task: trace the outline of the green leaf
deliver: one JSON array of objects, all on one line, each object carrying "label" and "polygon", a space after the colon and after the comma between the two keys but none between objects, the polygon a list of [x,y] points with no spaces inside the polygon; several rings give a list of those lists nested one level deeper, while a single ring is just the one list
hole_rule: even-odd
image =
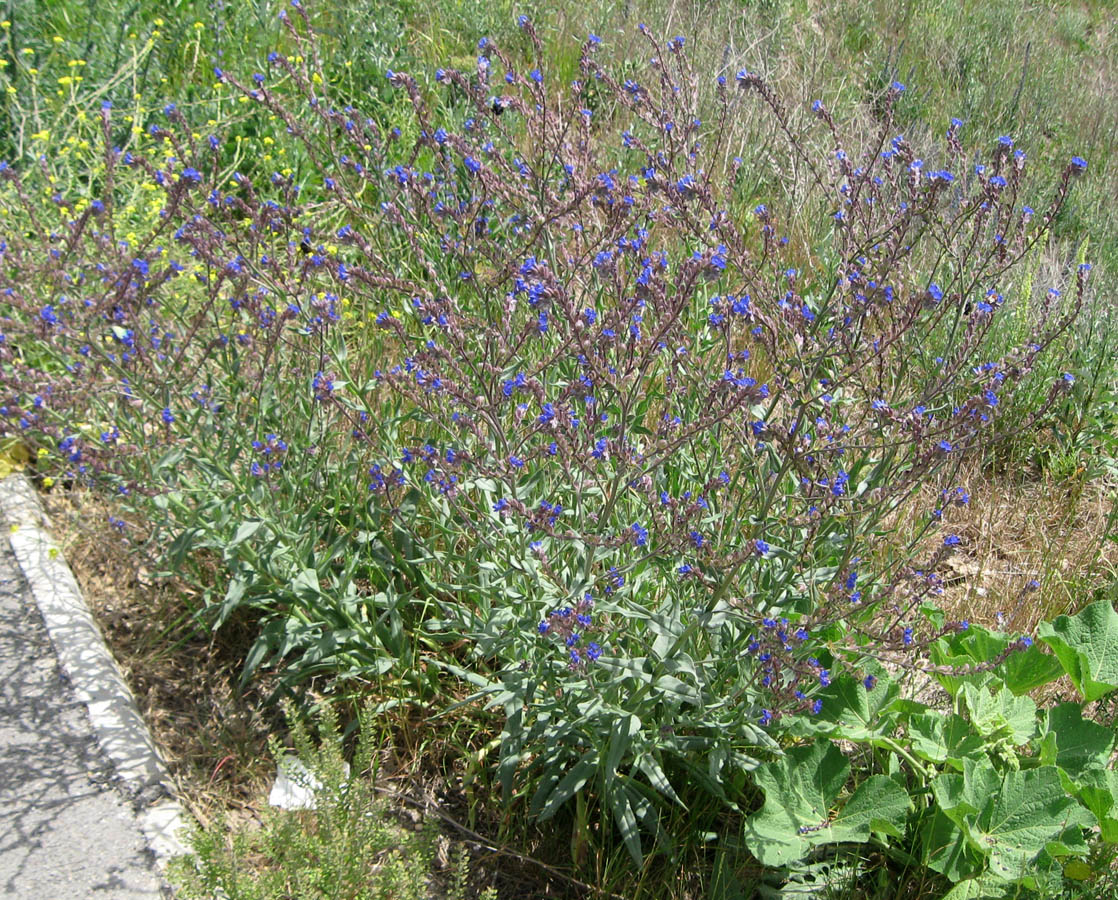
[{"label": "green leaf", "polygon": [[1088,606],[1074,617],[1061,616],[1051,623],[1042,622],[1038,630],[1039,639],[1050,647],[1084,699],[1089,702],[1097,699],[1118,688],[1118,615],[1108,601],[1102,600]]},{"label": "green leaf", "polygon": [[568,771],[544,800],[540,797],[548,785],[542,786],[533,799],[531,806],[531,812],[537,812],[541,821],[549,819],[595,775],[598,769],[599,758],[596,750],[590,750]]},{"label": "green leaf", "polygon": [[636,764],[638,769],[645,774],[653,788],[676,803],[686,809],[686,804],[680,799],[657,760],[649,754],[645,753],[638,757]]},{"label": "green leaf", "polygon": [[1047,714],[1047,734],[1055,736],[1056,750],[1052,763],[1064,770],[1073,779],[1077,779],[1090,768],[1106,768],[1116,737],[1114,731],[1083,717],[1081,705],[1074,703],[1064,703],[1049,710]]},{"label": "green leaf", "polygon": [[996,671],[1011,692],[1019,696],[1053,681],[1063,675],[1063,668],[1057,658],[1036,643],[1026,649],[1012,652],[998,667]]},{"label": "green leaf", "polygon": [[886,775],[873,775],[861,783],[839,813],[835,814],[830,828],[812,835],[813,843],[866,842],[872,832],[885,833],[897,838],[903,837],[903,827],[906,815],[911,805],[907,791]]},{"label": "green leaf", "polygon": [[977,756],[983,752],[984,742],[968,721],[961,716],[953,714],[945,715],[941,713],[923,713],[909,717],[908,729],[912,750],[918,757],[939,764],[948,764],[961,772],[965,758]]},{"label": "green leaf", "polygon": [[983,860],[970,846],[962,829],[940,810],[936,810],[930,820],[920,831],[920,858],[924,865],[942,874],[954,883],[982,872]]},{"label": "green leaf", "polygon": [[996,878],[984,873],[975,877],[968,878],[955,884],[949,892],[943,896],[943,900],[980,900],[980,898],[997,897],[1003,897],[1005,893],[1005,884]]},{"label": "green leaf", "polygon": [[801,833],[800,828],[818,828],[829,820],[830,811],[849,775],[849,762],[829,740],[821,739],[810,745],[795,747],[787,751],[784,757],[760,767],[755,774],[757,784],[765,792],[765,801],[761,810],[748,818],[745,824],[746,844],[755,857],[764,865],[781,866],[802,858],[811,847],[810,833]]},{"label": "green leaf", "polygon": [[986,739],[1009,739],[1014,746],[1025,744],[1036,732],[1036,705],[1029,697],[1015,697],[1012,692],[1004,688],[992,694],[986,688],[963,683],[961,690],[974,729]]},{"label": "green leaf", "polygon": [[990,795],[971,829],[972,841],[989,852],[989,867],[992,872],[1008,880],[1015,880],[1025,876],[1032,861],[1044,851],[1047,844],[1060,836],[1073,819],[1078,806],[1065,792],[1055,767],[1043,767],[1038,769],[1006,772],[999,789]]},{"label": "green leaf", "polygon": [[847,802],[833,816],[831,811],[849,774],[849,763],[831,741],[821,740],[810,746],[793,748],[781,759],[760,768],[756,773],[757,783],[765,792],[765,803],[761,810],[746,821],[746,842],[751,852],[765,865],[783,865],[801,858],[814,846],[827,843],[866,842],[874,831],[900,837],[910,802],[907,792],[887,775],[874,775],[862,782]]},{"label": "green leaf", "polygon": [[932,783],[933,796],[939,807],[950,820],[960,827],[965,827],[967,820],[976,815],[982,810],[992,792],[1000,787],[999,774],[984,754],[977,758],[966,758],[963,764],[963,775],[948,773],[938,776]]},{"label": "green leaf", "polygon": [[621,763],[625,758],[634,737],[639,733],[641,725],[640,719],[634,715],[623,715],[613,720],[604,770],[606,777],[613,777]]},{"label": "green leaf", "polygon": [[1059,837],[1047,843],[1045,849],[1045,853],[1054,859],[1059,857],[1072,856],[1087,856],[1090,852],[1090,847],[1084,836],[1084,828],[1089,828],[1094,825],[1094,819],[1090,813],[1080,805],[1073,808],[1069,824],[1063,831]]},{"label": "green leaf", "polygon": [[[246,520],[239,525],[233,537],[226,545],[226,551],[236,547],[255,535],[265,523],[263,520]],[[227,552],[226,559],[230,559],[231,555]]]},{"label": "green leaf", "polygon": [[878,678],[872,690],[867,690],[861,678],[844,675],[834,679],[832,685],[817,695],[823,702],[822,712],[818,716],[800,717],[796,727],[803,733],[823,734],[855,741],[867,741],[893,732],[895,724],[888,711],[900,692],[899,686],[881,670],[873,672]]},{"label": "green leaf", "polygon": [[1095,818],[1098,823],[1103,840],[1112,844],[1118,844],[1118,771],[1094,769],[1085,773],[1082,780],[1084,784],[1079,791],[1079,799]]},{"label": "green leaf", "polygon": [[628,788],[623,782],[615,781],[608,793],[607,798],[612,810],[615,821],[630,855],[638,867],[643,864],[643,855],[638,824],[633,809],[634,804],[630,796]]}]

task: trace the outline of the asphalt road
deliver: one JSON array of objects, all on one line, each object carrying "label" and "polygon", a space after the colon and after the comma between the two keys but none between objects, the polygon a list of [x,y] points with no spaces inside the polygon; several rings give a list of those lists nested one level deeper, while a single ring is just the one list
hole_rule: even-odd
[{"label": "asphalt road", "polygon": [[26,900],[155,900],[166,896],[127,799],[112,786],[112,768],[102,756],[92,734],[86,711],[61,676],[53,649],[37,609],[15,563],[6,535],[0,535],[0,897]]}]

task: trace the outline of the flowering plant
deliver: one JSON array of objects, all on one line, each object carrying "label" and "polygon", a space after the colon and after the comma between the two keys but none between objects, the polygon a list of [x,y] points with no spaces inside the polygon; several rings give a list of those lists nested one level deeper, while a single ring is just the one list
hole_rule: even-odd
[{"label": "flowering plant", "polygon": [[[828,737],[865,741],[928,781],[931,764],[962,759],[939,731],[924,750],[896,742],[895,730],[935,729],[921,703],[894,709],[902,673],[950,665],[974,629],[936,611],[937,568],[961,537],[922,541],[970,499],[953,478],[962,458],[998,435],[1001,407],[1082,308],[1090,266],[1080,266],[1067,297],[1052,292],[1021,343],[995,355],[1007,274],[1046,234],[1087,163],[1074,157],[1040,212],[1026,205],[1026,156],[1006,136],[970,166],[958,120],[947,126],[942,148],[919,150],[895,132],[892,108],[904,85],[889,87],[873,135],[849,138],[825,104],[812,104],[813,127],[787,109],[761,75],[745,70],[715,77],[709,107],[693,100],[702,78],[678,39],[647,38],[651,61],[643,80],[619,80],[596,62],[597,36],[584,43],[576,82],[556,86],[530,20],[521,20],[529,60],[482,39],[473,71],[438,70],[442,104],[433,105],[412,75],[387,72],[415,112],[407,131],[333,100],[304,11],[285,18],[298,55],[271,54],[268,73],[213,72],[298,150],[299,168],[264,175],[227,170],[222,135],[196,136],[181,109],[168,105],[145,153],[115,146],[112,108],[102,109],[103,164],[82,206],[58,190],[46,213],[34,199],[43,168],[2,167],[4,202],[33,223],[0,245],[9,310],[0,344],[1,428],[60,455],[64,477],[107,480],[170,536],[180,561],[203,548],[221,556],[231,578],[209,601],[217,626],[244,605],[262,610],[266,621],[246,667],[284,666],[292,683],[317,672],[396,675],[423,693],[435,690],[438,670],[461,678],[504,714],[497,779],[544,818],[593,789],[638,861],[644,833],[667,848],[662,808],[710,801],[745,813],[760,784],[769,803],[746,832],[758,858],[783,865],[817,844],[904,833],[910,797],[886,774],[864,781],[845,804],[843,828],[830,813],[848,773]],[[1012,707],[972,748],[977,759],[1032,740],[1016,694],[1058,674],[1028,636],[994,636],[970,662],[966,704],[975,727],[991,702]],[[777,156],[733,155],[734,118],[745,103],[760,103],[787,147]],[[118,194],[141,182],[160,202],[143,235],[120,234]],[[808,756],[830,774],[816,808],[776,803]],[[747,173],[799,170],[804,194],[761,196]],[[778,735],[822,737],[781,759]],[[967,813],[940,800],[941,812],[964,833]],[[957,879],[987,871],[985,857],[947,873]],[[1049,385],[1047,405],[1069,388],[1070,374]],[[930,484],[939,496],[927,509],[918,490]],[[1022,874],[990,859],[999,878]]]}]

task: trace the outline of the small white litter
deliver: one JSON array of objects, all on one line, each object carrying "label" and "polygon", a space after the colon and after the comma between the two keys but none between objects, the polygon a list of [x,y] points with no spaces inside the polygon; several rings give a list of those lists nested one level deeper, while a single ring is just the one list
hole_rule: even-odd
[{"label": "small white litter", "polygon": [[[297,756],[289,754],[283,757],[277,765],[276,779],[269,794],[269,804],[274,807],[291,810],[296,809],[314,809],[316,805],[316,795],[323,787],[321,780],[305,766]],[[349,764],[345,763],[345,772],[348,779]]]}]

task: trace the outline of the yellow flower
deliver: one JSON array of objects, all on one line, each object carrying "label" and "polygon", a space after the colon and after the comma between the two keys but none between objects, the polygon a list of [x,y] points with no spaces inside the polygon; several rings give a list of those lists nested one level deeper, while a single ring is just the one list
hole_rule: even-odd
[{"label": "yellow flower", "polygon": [[49,476],[43,477],[42,483],[45,488],[49,488],[53,486],[55,482],[53,478]]}]

